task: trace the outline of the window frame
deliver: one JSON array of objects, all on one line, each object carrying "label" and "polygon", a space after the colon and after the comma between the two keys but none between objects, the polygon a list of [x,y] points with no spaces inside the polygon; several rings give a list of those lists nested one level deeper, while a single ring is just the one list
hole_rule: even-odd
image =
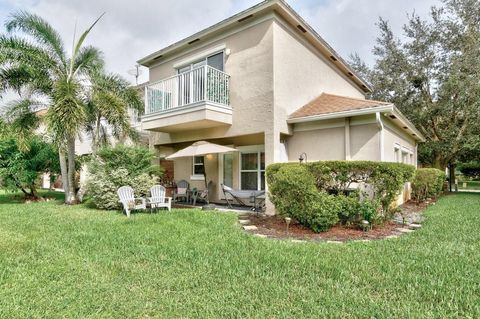
[{"label": "window frame", "polygon": [[[202,166],[203,168],[204,173],[205,171],[205,156],[193,156],[192,159],[192,173],[190,177],[191,180],[205,180],[205,178],[204,174],[196,174],[195,171],[195,167],[198,166]],[[203,158],[202,163],[196,163],[195,159],[197,158]]]},{"label": "window frame", "polygon": [[[257,191],[263,190],[262,187],[262,171],[265,175],[265,162],[262,170],[261,160],[262,154],[263,153],[265,158],[265,152],[262,148],[262,150],[248,150],[240,151],[239,154],[239,189],[244,190],[242,186],[242,173],[257,173]],[[245,154],[256,154],[257,156],[257,168],[255,169],[242,169],[242,155]]]}]

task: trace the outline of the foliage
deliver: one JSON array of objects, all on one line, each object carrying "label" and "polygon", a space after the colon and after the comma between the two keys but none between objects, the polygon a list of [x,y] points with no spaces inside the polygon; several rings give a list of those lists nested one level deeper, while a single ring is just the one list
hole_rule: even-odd
[{"label": "foliage", "polygon": [[276,208],[281,215],[290,217],[295,219],[302,224],[310,228],[316,232],[324,231],[338,222],[338,215],[339,205],[334,201],[333,196],[326,193],[317,191],[313,177],[303,165],[296,164],[284,166],[275,166],[279,168],[273,173],[274,168],[267,169],[268,183],[270,190],[270,197]]},{"label": "foliage", "polygon": [[[20,204],[15,197],[0,193],[1,246],[0,253],[1,285],[0,318],[140,318],[144,317],[177,318],[366,318],[480,318],[479,298],[477,280],[480,267],[480,241],[479,222],[480,194],[461,193],[443,197],[423,213],[428,218],[421,230],[395,239],[345,243],[340,245],[321,242],[298,243],[258,238],[238,230],[238,214],[219,212],[205,212],[195,209],[172,209],[172,213],[138,214],[129,220],[122,214],[102,214],[83,205],[65,206],[56,201],[26,205]],[[256,299],[245,291],[255,293]]]},{"label": "foliage", "polygon": [[457,166],[458,170],[465,176],[471,179],[479,179],[480,177],[480,162],[469,162],[467,163],[462,163]]},{"label": "foliage", "polygon": [[[380,223],[389,219],[394,212],[391,205],[403,189],[404,184],[412,179],[415,170],[413,166],[404,164],[366,161],[321,161],[304,164],[290,163],[279,163],[268,166],[267,171],[267,178],[271,200],[280,213],[294,218],[306,226],[311,227],[311,220],[316,220],[312,216],[318,211],[327,216],[328,221],[323,224],[324,228],[316,227],[325,230],[339,220],[343,223],[355,223],[365,219],[372,223]],[[346,196],[356,185],[368,185],[371,191],[364,194],[358,191]],[[323,210],[318,208],[317,201],[325,202]],[[335,214],[337,218],[331,218]]]},{"label": "foliage", "polygon": [[99,209],[116,209],[120,207],[117,191],[120,186],[129,185],[134,189],[136,197],[146,197],[150,188],[158,182],[158,178],[147,173],[141,173],[137,175],[129,174],[128,170],[124,168],[119,168],[108,171],[104,170],[98,170],[93,174],[89,174],[88,180],[86,186],[86,190],[92,204]]},{"label": "foliage", "polygon": [[[5,27],[8,33],[0,36],[0,82],[2,91],[14,90],[22,94],[23,99],[16,104],[29,111],[22,113],[22,118],[29,119],[28,115],[34,115],[40,100],[47,103],[48,109],[45,119],[47,128],[59,150],[59,158],[65,194],[65,203],[76,203],[75,158],[75,139],[84,125],[87,115],[85,108],[85,92],[88,87],[88,78],[92,71],[101,68],[104,62],[100,51],[93,47],[83,45],[86,37],[101,17],[96,20],[89,28],[82,33],[78,39],[74,39],[73,52],[68,56],[59,33],[46,21],[39,16],[23,11],[19,11],[12,14],[6,22]],[[15,125],[20,131],[30,130],[34,127]]]},{"label": "foliage", "polygon": [[412,184],[412,197],[418,201],[423,201],[429,198],[433,198],[437,197],[443,192],[446,176],[443,171],[433,168],[421,168],[416,170]]},{"label": "foliage", "polygon": [[37,138],[31,138],[25,141],[24,149],[20,148],[17,141],[11,137],[6,139],[0,139],[0,178],[5,187],[11,190],[21,190],[26,197],[37,198],[38,181],[41,174],[46,173],[55,173],[59,172],[58,155],[53,146],[42,141]]},{"label": "foliage", "polygon": [[389,218],[391,214],[391,204],[401,192],[405,183],[409,181],[413,176],[415,170],[414,166],[405,164],[369,161],[322,161],[305,164],[315,179],[317,188],[321,191],[332,192],[336,194],[346,193],[354,184],[368,184],[372,189],[373,193],[371,197],[380,203],[382,208],[382,212],[385,219]]},{"label": "foliage", "polygon": [[151,163],[155,155],[146,147],[118,145],[114,147],[106,147],[101,149],[88,165],[88,177],[86,185],[86,194],[97,208],[104,209],[114,209],[119,207],[117,191],[119,187],[129,185],[134,189],[136,196],[146,196],[150,188],[158,182],[158,178],[162,175],[162,171],[156,166]]},{"label": "foliage", "polygon": [[378,25],[380,33],[373,51],[376,61],[372,70],[356,55],[352,56],[352,66],[372,84],[373,92],[369,97],[394,103],[415,125],[427,139],[426,143],[421,144],[419,150],[419,159],[423,164],[444,170],[447,165],[478,153],[480,142],[480,123],[477,119],[480,106],[480,18],[480,4],[478,0],[444,0],[442,7],[432,7],[430,20],[423,20],[414,13],[408,18],[402,37],[395,36],[386,20],[380,19]]},{"label": "foliage", "polygon": [[139,138],[138,132],[131,126],[130,111],[136,115],[142,114],[144,108],[142,99],[137,88],[133,87],[124,79],[118,75],[106,73],[102,68],[90,73],[90,80],[91,84],[86,105],[86,110],[87,114],[85,127],[88,134],[92,136],[92,151],[94,155],[100,146],[108,146],[110,137],[113,137],[123,142],[127,137],[135,141]]},{"label": "foliage", "polygon": [[[152,164],[156,154],[148,149],[148,148],[141,146],[117,144],[115,147],[105,147],[99,150],[97,156],[107,172],[112,171],[119,168],[123,168],[127,169],[129,175],[137,175],[143,173],[155,174],[156,175],[161,176],[163,173],[160,166]],[[92,165],[97,164],[97,159],[92,159]]]}]

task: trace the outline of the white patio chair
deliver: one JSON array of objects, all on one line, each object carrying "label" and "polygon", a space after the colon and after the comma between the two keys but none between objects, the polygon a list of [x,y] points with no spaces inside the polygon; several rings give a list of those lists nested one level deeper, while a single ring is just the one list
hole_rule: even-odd
[{"label": "white patio chair", "polygon": [[150,192],[151,197],[147,198],[148,201],[150,205],[151,209],[157,208],[164,207],[168,209],[168,211],[171,211],[171,205],[172,199],[171,197],[167,197],[165,196],[166,192],[166,188],[161,185],[153,185],[155,186],[151,187]]},{"label": "white patio chair", "polygon": [[123,211],[126,213],[127,217],[130,217],[130,212],[133,210],[146,210],[146,202],[145,198],[135,198],[134,195],[134,190],[129,186],[121,186],[117,191],[117,193],[119,197],[119,201],[122,205],[123,207]]}]

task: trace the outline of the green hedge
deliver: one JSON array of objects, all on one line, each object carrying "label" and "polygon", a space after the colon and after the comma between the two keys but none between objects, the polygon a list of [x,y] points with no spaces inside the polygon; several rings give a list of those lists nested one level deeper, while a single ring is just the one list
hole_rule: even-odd
[{"label": "green hedge", "polygon": [[162,174],[162,170],[156,165],[152,164],[155,154],[146,147],[136,146],[118,145],[114,147],[106,147],[99,150],[96,157],[90,159],[88,166],[88,178],[85,187],[86,195],[90,203],[99,209],[118,209],[120,206],[117,191],[119,187],[127,185],[133,187],[136,197],[143,197],[147,196],[150,188],[159,182],[159,178]]},{"label": "green hedge", "polygon": [[415,200],[419,201],[423,201],[429,198],[434,198],[439,196],[442,192],[444,188],[444,184],[446,179],[446,176],[444,172],[438,169],[432,168],[421,168],[416,171],[414,178],[412,182],[412,196]]},{"label": "green hedge", "polygon": [[[295,218],[301,223],[315,231],[326,230],[339,220],[346,223],[365,219],[372,223],[377,223],[389,219],[393,211],[391,204],[403,189],[404,184],[412,179],[415,170],[413,166],[404,164],[366,161],[323,161],[304,164],[294,163],[279,163],[268,166],[266,173],[270,198],[280,214]],[[372,193],[368,195],[357,191],[351,194],[355,184],[364,183],[370,185]]]}]

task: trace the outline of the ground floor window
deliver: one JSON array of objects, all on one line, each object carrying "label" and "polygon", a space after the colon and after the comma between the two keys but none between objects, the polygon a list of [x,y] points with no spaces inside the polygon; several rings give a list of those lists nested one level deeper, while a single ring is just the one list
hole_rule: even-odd
[{"label": "ground floor window", "polygon": [[204,156],[194,156],[193,159],[193,164],[192,175],[198,177],[203,177],[204,175]]},{"label": "ground floor window", "polygon": [[260,151],[258,152],[242,152],[240,155],[240,182],[242,190],[265,190],[265,153]]}]

